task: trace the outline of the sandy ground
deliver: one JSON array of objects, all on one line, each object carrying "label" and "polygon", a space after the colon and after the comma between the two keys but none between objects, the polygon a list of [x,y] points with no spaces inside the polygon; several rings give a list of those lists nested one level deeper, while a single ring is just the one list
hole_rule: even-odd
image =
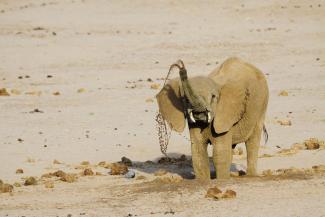
[{"label": "sandy ground", "polygon": [[[270,91],[270,99],[266,123],[269,133],[269,140],[266,146],[262,146],[260,155],[265,153],[273,155],[280,150],[312,137],[325,140],[325,1],[317,1],[157,1],[51,0],[0,0],[0,88],[6,88],[11,96],[0,96],[0,179],[7,183],[21,182],[25,176],[37,176],[60,169],[65,171],[79,173],[81,169],[74,169],[82,161],[90,161],[92,170],[102,172],[105,176],[80,177],[76,183],[66,183],[56,180],[54,189],[46,189],[43,184],[15,188],[13,194],[5,193],[0,194],[0,216],[76,216],[307,216],[325,216],[325,177],[323,173],[309,176],[277,178],[234,178],[225,182],[198,183],[191,179],[192,170],[190,166],[143,164],[147,160],[154,161],[161,157],[154,119],[157,111],[157,104],[150,101],[159,90],[149,88],[153,83],[162,84],[160,78],[165,77],[170,64],[180,58],[184,60],[190,76],[207,74],[230,56],[236,56],[254,64],[267,75]],[[259,158],[259,171],[291,167],[304,168],[325,164],[325,150],[301,150],[297,154]],[[114,162],[119,160],[123,155],[145,166],[133,168],[137,176],[144,175],[146,180],[127,179],[122,176],[109,176],[107,170],[94,165],[101,161]],[[168,151],[171,156],[191,155],[187,131],[180,135],[173,132]],[[207,188],[218,184],[222,190],[230,188],[237,192],[236,199],[216,201],[204,198]],[[182,175],[185,179],[179,183],[158,183],[153,173],[160,168]],[[234,165],[245,165],[245,155],[234,157]],[[281,126],[277,120],[291,120],[292,126]],[[288,91],[288,96],[278,96],[282,90]],[[15,174],[17,168],[23,168],[24,174]],[[55,158],[63,164],[52,164]]]}]

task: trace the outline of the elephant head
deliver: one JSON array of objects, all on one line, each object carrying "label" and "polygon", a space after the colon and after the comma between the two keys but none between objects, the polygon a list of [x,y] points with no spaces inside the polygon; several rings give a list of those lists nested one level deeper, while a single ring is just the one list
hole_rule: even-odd
[{"label": "elephant head", "polygon": [[230,83],[222,86],[218,85],[213,79],[208,76],[200,76],[188,78],[186,69],[183,62],[180,60],[170,66],[170,71],[175,67],[179,69],[180,78],[170,80],[156,96],[158,102],[159,110],[163,117],[167,122],[170,128],[178,132],[183,132],[185,125],[185,118],[188,118],[190,123],[204,123],[208,124],[212,122],[215,132],[220,133],[228,131],[241,117],[243,113],[246,98],[245,91],[243,92],[241,88]]}]

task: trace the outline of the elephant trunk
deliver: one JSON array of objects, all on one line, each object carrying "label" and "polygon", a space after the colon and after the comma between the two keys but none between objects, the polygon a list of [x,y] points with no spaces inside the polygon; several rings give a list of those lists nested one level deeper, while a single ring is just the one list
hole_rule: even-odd
[{"label": "elephant trunk", "polygon": [[203,112],[207,111],[207,108],[203,100],[194,92],[192,87],[189,82],[187,75],[187,71],[186,71],[185,67],[182,67],[179,72],[184,93],[193,108],[194,111],[199,112]]}]

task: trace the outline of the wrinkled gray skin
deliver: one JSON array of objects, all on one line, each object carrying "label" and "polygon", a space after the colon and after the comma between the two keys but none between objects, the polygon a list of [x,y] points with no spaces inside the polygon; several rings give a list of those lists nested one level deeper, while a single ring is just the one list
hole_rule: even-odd
[{"label": "wrinkled gray skin", "polygon": [[177,67],[180,73],[180,77],[169,81],[160,92],[156,96],[158,103],[160,112],[172,130],[179,132],[183,132],[185,125],[185,120],[188,121],[191,141],[192,161],[196,178],[204,180],[210,179],[210,171],[207,147],[209,143],[213,145],[213,160],[216,171],[216,175],[218,179],[222,179],[230,177],[230,168],[232,160],[232,146],[245,141],[247,153],[247,175],[256,175],[258,153],[268,100],[268,87],[265,77],[262,72],[253,66],[244,62],[237,58],[230,58],[223,63],[219,68],[213,71],[207,76],[201,76],[188,78],[186,69],[182,61],[172,65]]}]

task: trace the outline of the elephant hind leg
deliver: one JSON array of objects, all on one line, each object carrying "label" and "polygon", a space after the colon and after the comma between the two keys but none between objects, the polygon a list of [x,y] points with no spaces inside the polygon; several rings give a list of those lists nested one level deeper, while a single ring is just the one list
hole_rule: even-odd
[{"label": "elephant hind leg", "polygon": [[260,145],[261,135],[263,128],[263,124],[260,124],[258,123],[255,128],[252,134],[245,143],[247,152],[247,175],[253,176],[257,175],[257,164],[259,147]]}]

